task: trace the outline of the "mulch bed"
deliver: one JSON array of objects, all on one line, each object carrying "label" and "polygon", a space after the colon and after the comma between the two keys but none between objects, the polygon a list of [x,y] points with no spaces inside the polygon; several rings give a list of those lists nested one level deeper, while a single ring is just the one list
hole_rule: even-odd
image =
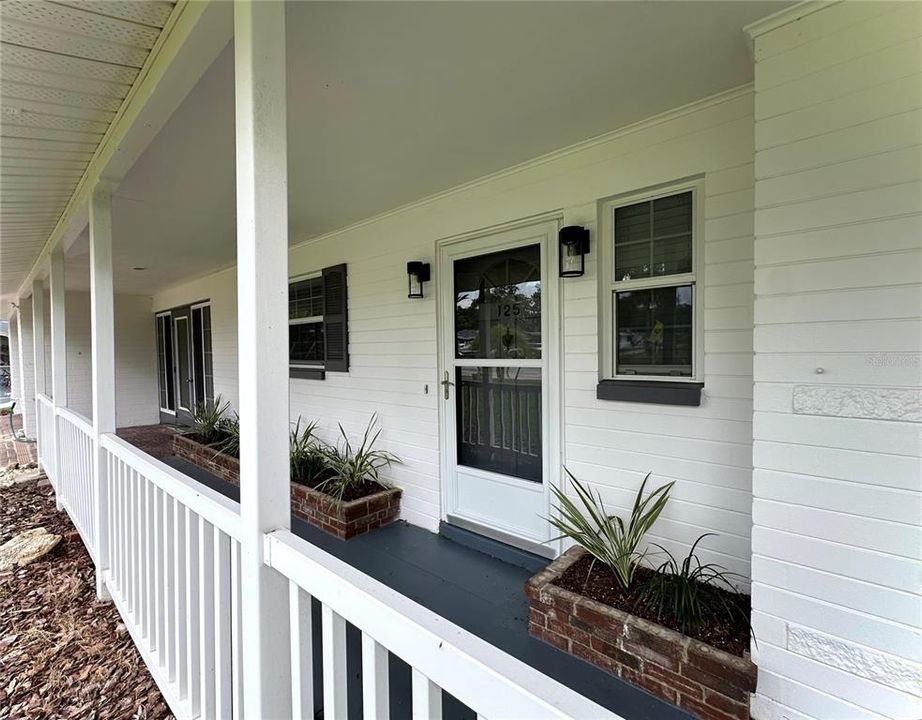
[{"label": "mulch bed", "polygon": [[[592,556],[584,555],[563,573],[554,584],[565,589],[682,633],[674,617],[668,614],[660,614],[657,609],[644,602],[639,590],[655,571],[642,567],[637,567],[632,586],[628,591],[622,588],[609,567],[597,561],[593,564]],[[727,613],[719,602],[709,603],[713,610],[706,614],[700,627],[685,630],[684,634],[727,652],[742,656],[749,649],[750,633],[749,621],[750,609],[750,598],[746,595],[707,585],[706,592],[718,594],[735,608],[734,613]],[[586,580],[591,567],[591,576]]]},{"label": "mulch bed", "polygon": [[137,652],[113,604],[96,602],[92,561],[65,513],[55,511],[51,487],[34,482],[0,490],[0,545],[23,530],[41,527],[64,538],[49,554],[27,566],[0,573],[0,720],[71,718],[102,720],[162,720],[173,717]]}]

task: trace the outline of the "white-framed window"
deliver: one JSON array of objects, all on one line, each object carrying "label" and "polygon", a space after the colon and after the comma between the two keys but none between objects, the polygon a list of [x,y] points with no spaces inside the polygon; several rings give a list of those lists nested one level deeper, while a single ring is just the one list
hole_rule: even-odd
[{"label": "white-framed window", "polygon": [[325,362],[323,277],[321,271],[293,278],[289,282],[289,362],[292,367],[323,367]]},{"label": "white-framed window", "polygon": [[700,380],[703,374],[703,336],[701,298],[702,274],[701,261],[703,182],[695,180],[626,196],[613,197],[600,203],[600,336],[602,351],[602,378],[687,381]]}]

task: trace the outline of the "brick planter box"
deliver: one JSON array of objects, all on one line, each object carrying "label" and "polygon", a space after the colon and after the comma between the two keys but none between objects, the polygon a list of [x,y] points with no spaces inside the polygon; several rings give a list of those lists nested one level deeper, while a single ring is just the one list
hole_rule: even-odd
[{"label": "brick planter box", "polygon": [[327,495],[297,483],[291,482],[292,510],[295,515],[318,527],[342,539],[348,539],[392,522],[399,516],[401,491],[399,488],[391,488],[350,502],[338,502]]},{"label": "brick planter box", "polygon": [[[291,509],[293,514],[311,524],[342,539],[348,539],[392,522],[399,517],[401,489],[391,488],[357,500],[341,503],[322,493],[295,482],[291,482]],[[206,470],[228,482],[239,486],[239,459],[222,453],[217,453],[213,447],[203,445],[187,435],[176,434],[173,439],[173,450],[174,454]]]},{"label": "brick planter box", "polygon": [[177,433],[173,436],[173,454],[186,460],[204,469],[226,481],[239,486],[239,460],[229,455],[218,452],[214,447],[202,444],[188,435]]},{"label": "brick planter box", "polygon": [[749,699],[756,686],[756,667],[749,659],[736,656],[661,626],[551,584],[585,553],[575,546],[526,582],[525,591],[530,603],[529,629],[530,634],[681,707],[697,717],[706,720],[750,720]]}]

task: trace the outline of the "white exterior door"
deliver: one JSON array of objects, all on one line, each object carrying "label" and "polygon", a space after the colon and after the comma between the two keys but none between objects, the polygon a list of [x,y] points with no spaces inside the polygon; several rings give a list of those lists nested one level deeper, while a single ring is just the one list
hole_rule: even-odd
[{"label": "white exterior door", "polygon": [[556,482],[559,463],[558,431],[559,411],[557,276],[557,222],[544,222],[483,237],[444,244],[440,256],[441,381],[443,472],[443,515],[447,521],[530,550],[549,553],[548,482]]}]

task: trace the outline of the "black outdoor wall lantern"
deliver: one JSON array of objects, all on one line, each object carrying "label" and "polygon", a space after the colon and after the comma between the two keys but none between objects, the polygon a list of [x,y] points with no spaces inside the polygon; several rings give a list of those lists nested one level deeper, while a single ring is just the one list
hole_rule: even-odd
[{"label": "black outdoor wall lantern", "polygon": [[414,299],[424,297],[423,288],[423,283],[430,280],[430,264],[419,261],[411,261],[407,263],[408,285],[408,298]]},{"label": "black outdoor wall lantern", "polygon": [[567,226],[560,229],[559,234],[559,277],[581,277],[585,271],[585,255],[589,253],[589,230],[581,226]]}]

